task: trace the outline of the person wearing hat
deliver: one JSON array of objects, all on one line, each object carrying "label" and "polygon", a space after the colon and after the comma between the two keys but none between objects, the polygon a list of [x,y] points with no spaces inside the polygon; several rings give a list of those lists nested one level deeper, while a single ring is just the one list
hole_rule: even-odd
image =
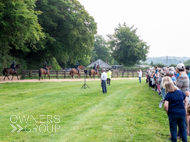
[{"label": "person wearing hat", "polygon": [[186,66],[187,76],[188,74],[189,80],[189,89],[190,87],[190,66]]},{"label": "person wearing hat", "polygon": [[96,72],[97,74],[97,70],[96,65],[95,63],[93,68]]},{"label": "person wearing hat", "polygon": [[101,77],[101,81],[102,91],[103,93],[107,93],[106,83],[107,77],[107,73],[105,73],[105,69],[103,69],[102,72]]},{"label": "person wearing hat", "polygon": [[13,71],[14,72],[16,72],[15,63],[15,62],[14,60],[10,67]]},{"label": "person wearing hat", "polygon": [[186,91],[189,87],[189,78],[186,73],[185,65],[183,63],[179,63],[176,68],[177,68],[176,71],[178,74],[179,72],[179,76],[178,76],[176,85],[179,89],[185,93]]},{"label": "person wearing hat", "polygon": [[46,71],[47,72],[48,71],[47,66],[47,62],[45,60],[43,67]]},{"label": "person wearing hat", "polygon": [[75,68],[78,72],[79,75],[79,68],[78,70],[79,62],[77,62],[75,66]]}]

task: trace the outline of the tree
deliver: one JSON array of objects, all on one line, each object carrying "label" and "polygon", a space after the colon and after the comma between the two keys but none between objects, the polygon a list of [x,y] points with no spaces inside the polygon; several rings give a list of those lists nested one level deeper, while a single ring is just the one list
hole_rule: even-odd
[{"label": "tree", "polygon": [[113,59],[111,56],[110,49],[108,48],[108,44],[104,38],[102,37],[104,36],[98,35],[96,36],[95,37],[94,46],[94,50],[92,52],[92,57],[94,61],[98,59],[100,59],[104,61],[105,63],[106,61],[106,59],[108,63],[111,64]]},{"label": "tree", "polygon": [[28,1],[18,0],[2,0],[0,3],[0,48],[1,46],[0,55],[5,56],[9,53],[14,56],[17,56],[21,52],[29,52],[33,49],[37,49],[35,45],[40,39],[44,37],[41,26],[39,25],[37,15],[41,14],[40,13],[39,11],[34,11],[35,4],[35,0]]},{"label": "tree", "polygon": [[154,64],[154,66],[159,66],[157,67],[163,68],[165,65],[161,63],[156,63],[158,64]]},{"label": "tree", "polygon": [[190,66],[190,60],[188,60],[184,62],[185,66]]},{"label": "tree", "polygon": [[[66,62],[75,63],[80,60],[82,61],[88,60],[88,56],[91,56],[91,51],[94,45],[94,36],[96,33],[96,24],[93,17],[91,17],[80,3],[76,0],[63,1],[61,0],[41,0],[36,2],[36,10],[39,10],[43,12],[39,17],[39,23],[41,24],[46,35],[46,39],[40,41],[39,46],[44,49],[42,50],[44,58],[47,59],[51,58],[52,56],[56,58],[58,62],[65,63],[66,65]],[[37,55],[33,53],[29,55],[29,57]],[[41,52],[38,53],[41,54]]]},{"label": "tree", "polygon": [[120,63],[121,63],[127,66],[132,66],[136,64],[139,60],[145,61],[146,59],[149,47],[146,42],[142,41],[136,34],[137,29],[132,29],[135,27],[127,27],[125,23],[122,26],[119,24],[118,28],[115,29],[115,33],[113,35],[109,35],[110,42],[110,47],[113,53],[113,58]]},{"label": "tree", "polygon": [[176,67],[178,65],[174,64],[170,64],[169,68],[170,67]]}]

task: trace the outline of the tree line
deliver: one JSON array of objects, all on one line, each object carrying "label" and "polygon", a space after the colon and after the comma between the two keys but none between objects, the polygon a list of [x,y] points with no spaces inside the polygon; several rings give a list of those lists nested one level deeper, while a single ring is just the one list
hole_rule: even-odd
[{"label": "tree line", "polygon": [[84,66],[88,65],[93,60],[101,59],[108,62],[110,64],[122,64],[128,66],[134,65],[136,63],[141,60],[145,60],[148,52],[149,46],[136,35],[136,28],[126,26],[126,24],[120,25],[115,29],[115,33],[113,35],[109,35],[109,40],[105,40],[101,35],[97,35],[97,24],[94,19],[77,0],[15,0],[0,0],[0,49],[0,70],[4,67],[9,67],[13,60],[21,64],[24,69],[40,69],[45,61],[46,61],[53,66],[53,69],[61,69],[61,67],[73,67],[77,61]]}]

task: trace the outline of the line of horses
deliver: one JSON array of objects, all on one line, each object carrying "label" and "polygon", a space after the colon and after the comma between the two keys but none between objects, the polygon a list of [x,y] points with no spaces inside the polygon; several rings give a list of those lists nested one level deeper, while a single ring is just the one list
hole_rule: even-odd
[{"label": "line of horses", "polygon": [[[14,72],[12,68],[5,68],[3,71],[4,79],[4,81],[6,77],[7,77],[9,81],[9,75],[12,75],[12,79],[10,80],[13,80],[14,75],[16,75],[18,80],[19,80],[18,75],[18,69],[21,69],[21,65],[19,64],[17,64],[15,68],[15,70]],[[53,68],[50,66],[46,68],[48,69],[46,70],[43,68],[42,67],[39,71],[39,80],[42,79],[43,81],[43,75],[42,77],[43,73],[46,77],[47,74],[49,79],[50,79],[50,74],[49,70]],[[77,69],[73,68],[71,69],[69,74],[70,74],[72,79],[73,79],[75,74],[78,74],[78,78],[80,78],[81,71],[84,67],[81,65],[78,67],[79,71],[78,73]],[[89,72],[89,76],[95,78],[95,74],[96,75],[98,76],[99,72],[98,74],[98,69],[100,68],[99,64],[97,67],[97,71],[93,70],[95,69],[90,69]]]}]

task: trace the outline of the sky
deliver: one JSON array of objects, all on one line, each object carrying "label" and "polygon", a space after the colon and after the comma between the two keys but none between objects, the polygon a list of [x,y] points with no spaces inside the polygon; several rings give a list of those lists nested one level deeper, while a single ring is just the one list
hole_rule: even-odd
[{"label": "sky", "polygon": [[90,16],[94,17],[95,21],[97,24],[97,34],[103,36],[106,40],[108,34],[114,34],[114,29],[118,27],[119,23],[121,24],[126,23],[128,27],[134,26],[137,30],[137,35],[150,46],[148,57],[171,56],[190,57],[190,0],[78,0],[84,7],[87,12],[88,12]]}]

